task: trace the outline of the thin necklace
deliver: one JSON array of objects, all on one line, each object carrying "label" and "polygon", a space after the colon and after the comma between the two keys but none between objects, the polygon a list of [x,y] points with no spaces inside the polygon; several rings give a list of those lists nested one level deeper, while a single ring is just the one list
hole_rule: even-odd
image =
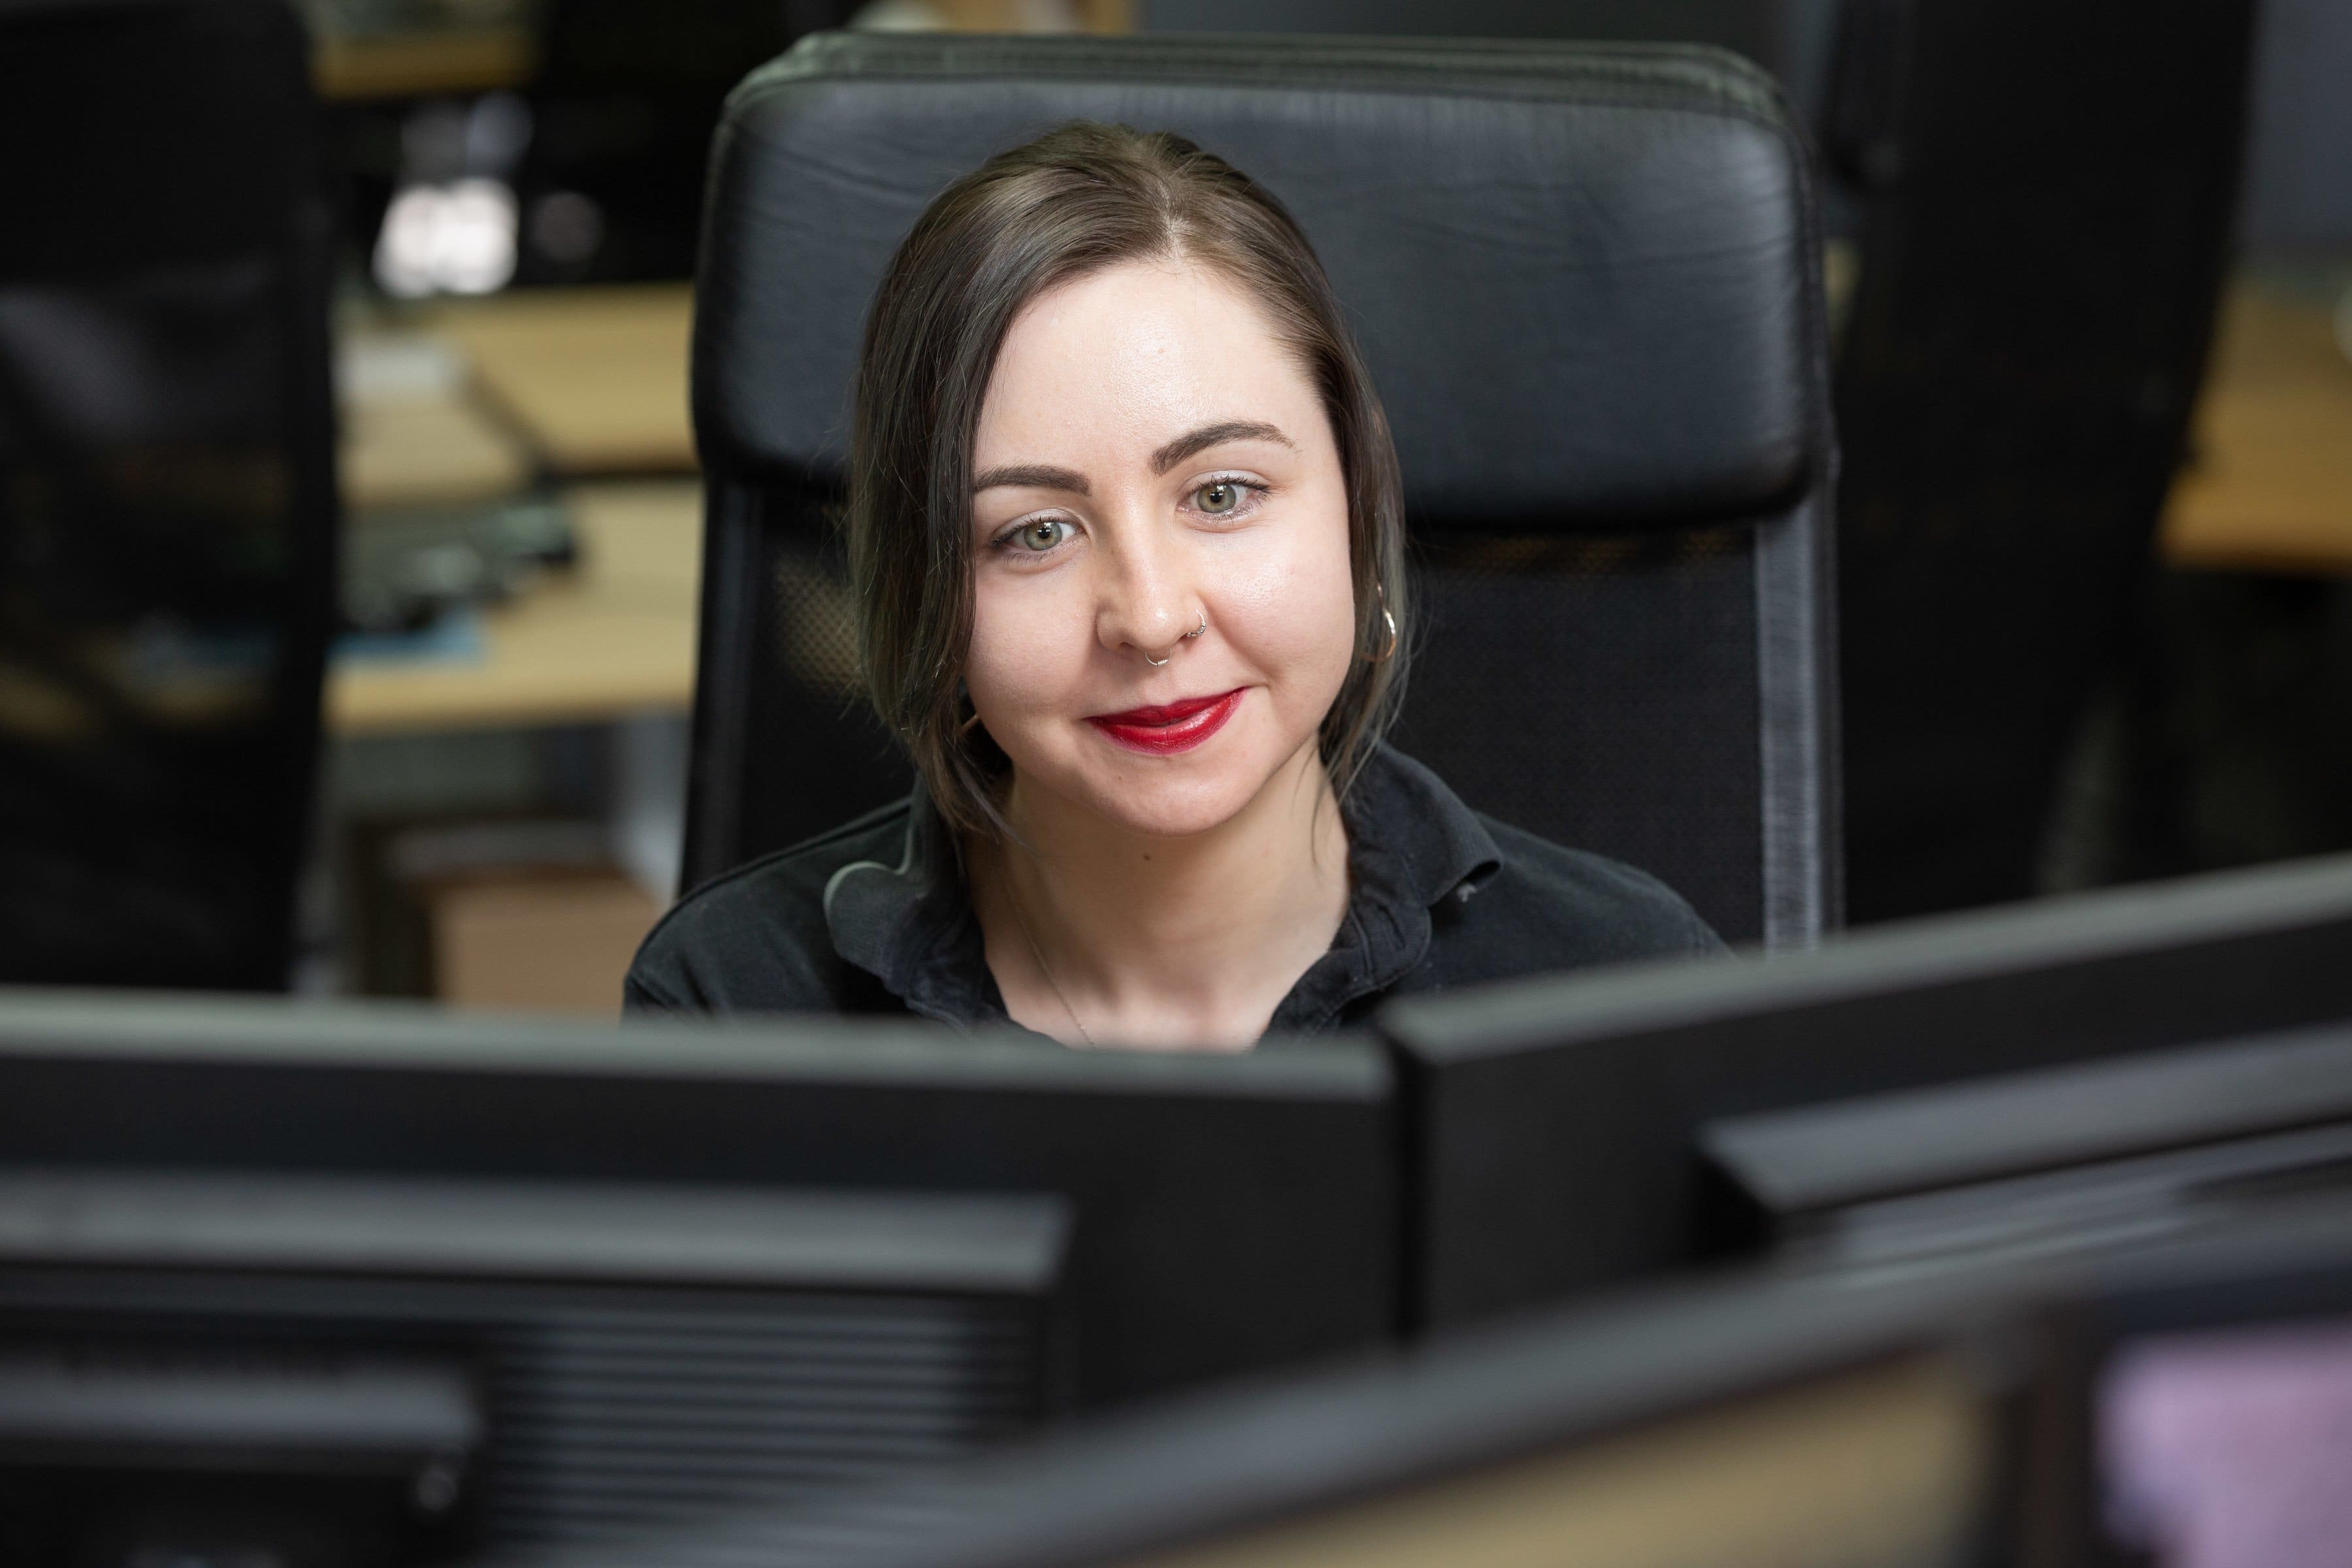
[{"label": "thin necklace", "polygon": [[1088,1048],[1100,1048],[1077,1015],[1050,968],[1028,922],[1016,889],[1009,874],[1005,880],[1005,889],[1016,919],[1034,958],[1057,1001]]}]

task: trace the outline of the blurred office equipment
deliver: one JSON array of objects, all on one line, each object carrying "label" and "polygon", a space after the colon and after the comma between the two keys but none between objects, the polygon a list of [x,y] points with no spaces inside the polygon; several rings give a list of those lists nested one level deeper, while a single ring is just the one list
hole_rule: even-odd
[{"label": "blurred office equipment", "polygon": [[2032,889],[2062,759],[2094,684],[2126,656],[2130,616],[2202,370],[2238,190],[2253,0],[2198,0],[2152,26],[2141,7],[2105,1],[2054,9],[2017,0],[1851,0],[1831,96],[1827,153],[1862,187],[1861,273],[1839,353],[1839,417],[1844,447],[1839,570],[1852,911],[1864,921],[2026,897]]},{"label": "blurred office equipment", "polygon": [[1101,1568],[1149,1564],[1175,1568],[1538,1568],[1566,1563],[1671,1568],[1797,1562],[1826,1568],[1920,1568],[2022,1560],[2066,1512],[2011,1485],[2032,1430],[2022,1418],[2056,1391],[2026,1309],[1991,1290],[1854,1289],[1752,1279],[1641,1297],[1611,1307],[1537,1320],[1479,1340],[1427,1349],[1390,1366],[1318,1375],[1128,1418],[823,1507],[744,1517],[594,1551],[536,1559],[568,1568],[714,1568],[753,1562],[795,1568]]},{"label": "blurred office equipment", "polygon": [[1068,1216],[1052,1195],[981,1197],[349,1175],[16,1170],[0,1177],[0,1553],[23,1563],[265,1563],[297,1568],[433,1562],[483,1550],[588,1541],[745,1500],[814,1492],[1032,1428],[1063,1396],[1049,1362]]},{"label": "blurred office equipment", "polygon": [[708,160],[725,97],[744,77],[806,33],[847,26],[919,26],[987,32],[1052,30],[1125,31],[1130,24],[1122,0],[709,0],[685,8],[656,0],[544,0],[539,68],[527,94],[533,131],[518,174],[523,284],[682,279],[694,275]]},{"label": "blurred office equipment", "polygon": [[828,1500],[733,1514],[605,1548],[521,1557],[548,1567],[1100,1568],[1397,1568],[1432,1563],[1538,1568],[1568,1561],[1658,1568],[1771,1562],[1932,1568],[1968,1563],[2149,1563],[2155,1568],[2329,1568],[2341,1559],[2352,1291],[2352,1213],[2341,1200],[2279,1202],[2229,1226],[1937,1279],[1761,1271],[1630,1298],[1423,1349],[1381,1368],[1318,1374],[1133,1415]]},{"label": "blurred office equipment", "polygon": [[2278,1033],[2121,1056],[2109,1059],[1727,1118],[1703,1128],[1699,1139],[1712,1166],[1728,1184],[1723,1225],[1832,1267],[1948,1267],[1956,1261],[2025,1258],[2227,1224],[2282,1194],[2340,1191],[2352,1170],[2352,1021],[2340,1020]]},{"label": "blurred office equipment", "polygon": [[845,0],[716,0],[683,7],[653,0],[547,0],[541,22],[541,63],[527,96],[533,125],[518,177],[522,243],[521,282],[606,281],[688,278],[694,270],[705,166],[723,99],[738,80],[812,27],[840,26],[855,7]]},{"label": "blurred office equipment", "polygon": [[2347,1529],[2347,1437],[2352,1434],[2352,1382],[2347,1382],[2347,1343],[2352,1321],[2352,1212],[2340,1198],[2287,1205],[2098,1262],[2063,1290],[2068,1308],[2073,1415],[2060,1417],[2087,1438],[2071,1465],[2075,1517],[2051,1533],[2063,1560],[2145,1562],[2161,1568],[2323,1568],[2341,1559]]},{"label": "blurred office equipment", "polygon": [[346,550],[341,603],[346,625],[362,633],[391,634],[425,628],[450,612],[506,602],[528,591],[551,573],[562,573],[577,563],[577,542],[561,505],[546,501],[521,501],[454,511],[427,508],[377,516],[353,533]]},{"label": "blurred office equipment", "polygon": [[1395,1332],[1396,1196],[1391,1075],[1381,1051],[1367,1040],[1237,1057],[1143,1058],[1070,1052],[1016,1034],[975,1040],[921,1026],[563,1025],[446,1018],[381,1004],[150,1003],[28,993],[0,1005],[0,1143],[7,1168],[244,1175],[295,1189],[316,1178],[606,1184],[1055,1196],[1067,1206],[1068,1399],[1087,1408],[1308,1357],[1372,1348]]},{"label": "blurred office equipment", "polygon": [[1817,253],[1803,144],[1763,76],[1712,51],[1369,39],[939,39],[831,35],[805,41],[737,92],[720,139],[697,307],[696,416],[710,497],[686,879],[689,884],[877,805],[905,787],[905,766],[860,703],[851,605],[832,536],[858,328],[887,255],[931,195],[994,150],[1074,115],[1176,129],[1234,161],[1290,205],[1318,248],[1363,342],[1398,438],[1428,621],[1399,739],[1483,810],[1553,838],[1621,857],[1664,878],[1729,939],[1801,947],[1837,921],[1838,823],[1826,563],[1832,447]]},{"label": "blurred office equipment", "polygon": [[0,16],[0,207],[16,216],[0,233],[0,548],[6,552],[0,636],[0,973],[9,980],[273,989],[288,981],[295,878],[310,820],[322,663],[333,613],[336,510],[325,296],[331,255],[305,42],[289,9],[270,0],[22,5]]},{"label": "blurred office equipment", "polygon": [[[1382,1010],[1378,1026],[1394,1047],[1415,1156],[1418,1246],[1407,1286],[1409,1321],[1439,1328],[1737,1250],[1704,1150],[1708,1124],[1721,1120],[2352,1018],[2352,861],[2340,859],[2096,894],[1850,936],[1814,954],[1511,984],[1470,997],[1401,999]],[[2063,1135],[2084,1143],[2131,1137],[2134,1106],[2105,1104]]]}]

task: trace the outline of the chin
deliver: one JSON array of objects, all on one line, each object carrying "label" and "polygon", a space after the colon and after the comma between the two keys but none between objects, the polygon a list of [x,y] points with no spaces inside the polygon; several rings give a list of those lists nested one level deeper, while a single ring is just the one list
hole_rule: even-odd
[{"label": "chin", "polygon": [[1130,833],[1178,839],[1213,831],[1243,813],[1295,753],[1297,747],[1260,724],[1235,724],[1195,752],[1173,757],[1132,756],[1087,736],[1075,755],[1064,753],[1056,777],[1040,779],[1052,792]]},{"label": "chin", "polygon": [[1271,770],[1228,765],[1181,769],[1153,762],[1141,769],[1115,771],[1087,781],[1086,800],[1099,815],[1132,832],[1154,837],[1184,837],[1212,831],[1240,814],[1262,788]]}]

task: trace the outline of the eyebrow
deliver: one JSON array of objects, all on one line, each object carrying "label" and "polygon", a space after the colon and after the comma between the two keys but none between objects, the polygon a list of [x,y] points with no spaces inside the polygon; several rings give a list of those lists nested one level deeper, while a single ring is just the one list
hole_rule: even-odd
[{"label": "eyebrow", "polygon": [[[1177,464],[1203,450],[1228,442],[1247,439],[1268,440],[1295,449],[1295,444],[1276,426],[1264,422],[1232,420],[1208,425],[1179,437],[1155,450],[1150,461],[1155,473],[1164,475]],[[996,488],[1016,488],[1049,489],[1090,496],[1090,486],[1085,476],[1071,469],[1050,465],[1007,465],[988,469],[975,479],[974,493]]]},{"label": "eyebrow", "polygon": [[1090,495],[1090,487],[1086,478],[1074,470],[1048,465],[1012,465],[991,468],[978,476],[973,486],[974,493],[1003,487],[1051,489],[1083,495]]},{"label": "eyebrow", "polygon": [[1205,449],[1232,441],[1248,439],[1267,440],[1296,449],[1295,445],[1279,428],[1267,423],[1250,421],[1224,421],[1202,426],[1162,446],[1153,453],[1150,461],[1154,473],[1164,475],[1177,464]]}]

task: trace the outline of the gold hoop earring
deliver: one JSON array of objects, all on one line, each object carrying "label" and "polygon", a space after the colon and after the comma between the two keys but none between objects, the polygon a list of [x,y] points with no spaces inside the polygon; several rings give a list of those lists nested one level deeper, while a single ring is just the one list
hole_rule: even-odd
[{"label": "gold hoop earring", "polygon": [[1387,640],[1381,651],[1370,657],[1368,661],[1376,665],[1387,662],[1397,651],[1400,641],[1400,632],[1393,616],[1383,604],[1381,613],[1387,634]]}]

